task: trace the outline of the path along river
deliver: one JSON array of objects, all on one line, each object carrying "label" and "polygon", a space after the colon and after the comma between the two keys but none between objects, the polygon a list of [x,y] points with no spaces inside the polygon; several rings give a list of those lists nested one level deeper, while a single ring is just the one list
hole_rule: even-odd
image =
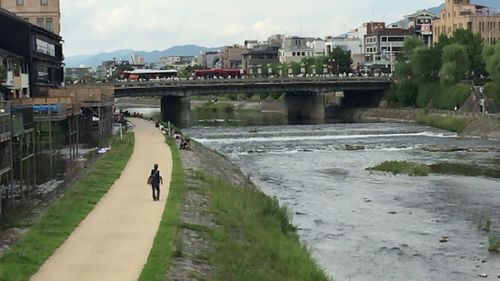
[{"label": "path along river", "polygon": [[[483,273],[488,274],[487,280],[496,280],[500,272],[500,257],[488,253],[488,234],[477,229],[480,217],[486,216],[492,219],[494,229],[500,232],[500,180],[482,177],[431,175],[427,177],[394,176],[380,173],[370,173],[364,169],[388,160],[410,160],[429,164],[443,162],[495,165],[500,159],[499,153],[443,152],[426,152],[422,148],[428,145],[471,147],[500,147],[500,143],[480,140],[460,139],[453,134],[422,126],[399,124],[335,124],[327,125],[220,128],[194,127],[184,131],[196,140],[228,156],[269,196],[276,196],[282,204],[289,208],[293,222],[298,227],[301,240],[307,244],[319,264],[337,281],[410,280],[476,280]],[[345,151],[345,144],[364,145],[365,151]],[[449,236],[448,243],[439,243],[443,236]]]}]

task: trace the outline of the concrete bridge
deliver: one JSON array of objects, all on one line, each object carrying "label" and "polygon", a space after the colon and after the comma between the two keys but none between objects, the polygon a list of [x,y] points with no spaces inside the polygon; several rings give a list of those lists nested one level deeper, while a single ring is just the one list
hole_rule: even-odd
[{"label": "concrete bridge", "polygon": [[335,114],[335,109],[344,108],[377,106],[393,81],[388,77],[359,77],[327,78],[321,77],[309,78],[276,78],[254,79],[224,79],[202,80],[158,81],[136,82],[121,82],[115,83],[115,97],[161,97],[162,119],[172,121],[177,124],[189,124],[190,97],[194,95],[213,95],[234,94],[285,93],[285,106],[290,117],[306,119],[325,119]]}]

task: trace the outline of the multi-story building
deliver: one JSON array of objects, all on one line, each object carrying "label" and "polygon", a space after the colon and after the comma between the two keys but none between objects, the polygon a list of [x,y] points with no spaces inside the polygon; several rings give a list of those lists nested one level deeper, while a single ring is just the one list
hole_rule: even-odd
[{"label": "multi-story building", "polygon": [[312,38],[307,38],[294,36],[290,37],[284,39],[281,49],[279,51],[279,56],[280,62],[285,63],[299,62],[303,59],[308,57],[312,57],[314,54],[314,49],[307,46],[307,42],[315,40]]},{"label": "multi-story building", "polygon": [[196,64],[196,57],[192,56],[170,56],[168,57],[162,57],[159,59],[158,66],[161,68],[168,67],[172,67],[178,70],[181,70],[187,67],[187,66],[191,66]]},{"label": "multi-story building", "polygon": [[[12,65],[12,71],[14,78],[17,74],[21,74],[21,83],[24,72],[29,75],[29,96],[33,97],[46,96],[48,95],[49,88],[54,88],[61,87],[63,80],[63,71],[62,64],[63,60],[62,43],[62,38],[46,29],[41,28],[26,21],[12,13],[0,8],[0,49],[10,53],[15,56],[20,63]],[[21,94],[26,95],[23,89]]]},{"label": "multi-story building", "polygon": [[434,36],[433,40],[435,44],[441,35],[451,36],[456,29],[465,29],[480,34],[485,44],[495,44],[497,40],[500,40],[500,13],[494,9],[480,5],[474,4],[469,0],[446,0],[444,9],[442,10],[439,18],[433,21]]},{"label": "multi-story building", "polygon": [[203,67],[204,68],[210,68],[208,69],[215,68],[220,68],[222,67],[221,60],[221,53],[217,51],[207,51],[209,52],[202,53],[197,56],[196,59],[197,64]]},{"label": "multi-story building", "polygon": [[[0,101],[3,100],[15,98],[25,98],[30,97],[29,88],[29,81],[28,66],[25,61],[23,57],[15,54],[4,49],[0,48],[0,94]],[[2,86],[5,90],[2,91]],[[5,77],[1,77],[1,76],[5,75]]]},{"label": "multi-story building", "polygon": [[323,56],[325,53],[326,47],[325,40],[321,39],[313,39],[315,40],[310,40],[306,42],[306,45],[307,47],[312,49],[313,51],[312,56]]},{"label": "multi-story building", "polygon": [[402,48],[407,38],[413,37],[415,33],[413,29],[405,29],[397,27],[386,27],[378,24],[375,26],[368,26],[367,34],[365,37],[365,67],[371,69],[377,69],[386,72],[392,72],[396,61],[396,56],[403,51]]},{"label": "multi-story building", "polygon": [[234,46],[228,46],[223,48],[221,52],[222,67],[226,68],[241,68],[243,64],[243,55],[246,51],[246,49],[242,46],[236,45],[232,45]]},{"label": "multi-story building", "polygon": [[433,22],[436,16],[430,13],[425,10],[420,10],[422,11],[418,11],[414,14],[407,16],[408,22],[408,28],[412,28],[415,31],[416,35],[424,41],[424,43],[430,47],[433,43]]},{"label": "multi-story building", "polygon": [[33,24],[46,29],[58,35],[60,34],[60,0],[0,0],[0,7],[14,13],[20,17]]}]

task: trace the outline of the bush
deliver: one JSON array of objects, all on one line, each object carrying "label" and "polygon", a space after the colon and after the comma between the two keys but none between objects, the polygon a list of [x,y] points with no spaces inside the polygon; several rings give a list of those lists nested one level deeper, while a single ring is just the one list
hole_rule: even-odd
[{"label": "bush", "polygon": [[391,90],[391,95],[389,99],[392,103],[396,103],[405,106],[415,106],[418,92],[418,86],[411,81],[401,81],[400,83],[393,86]]},{"label": "bush", "polygon": [[493,82],[490,82],[485,85],[485,91],[488,96],[488,97],[493,98],[497,106],[500,107],[500,85],[497,84]]}]

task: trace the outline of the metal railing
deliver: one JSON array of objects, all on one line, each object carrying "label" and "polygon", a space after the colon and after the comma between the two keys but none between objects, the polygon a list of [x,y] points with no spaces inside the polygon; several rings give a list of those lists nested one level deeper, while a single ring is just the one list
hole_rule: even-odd
[{"label": "metal railing", "polygon": [[383,76],[381,77],[296,77],[290,78],[286,77],[264,78],[250,78],[212,79],[180,80],[161,80],[139,81],[114,82],[115,88],[138,87],[173,87],[196,86],[238,85],[259,84],[294,84],[298,83],[305,84],[347,83],[375,83],[392,82],[392,78],[387,76]]}]

